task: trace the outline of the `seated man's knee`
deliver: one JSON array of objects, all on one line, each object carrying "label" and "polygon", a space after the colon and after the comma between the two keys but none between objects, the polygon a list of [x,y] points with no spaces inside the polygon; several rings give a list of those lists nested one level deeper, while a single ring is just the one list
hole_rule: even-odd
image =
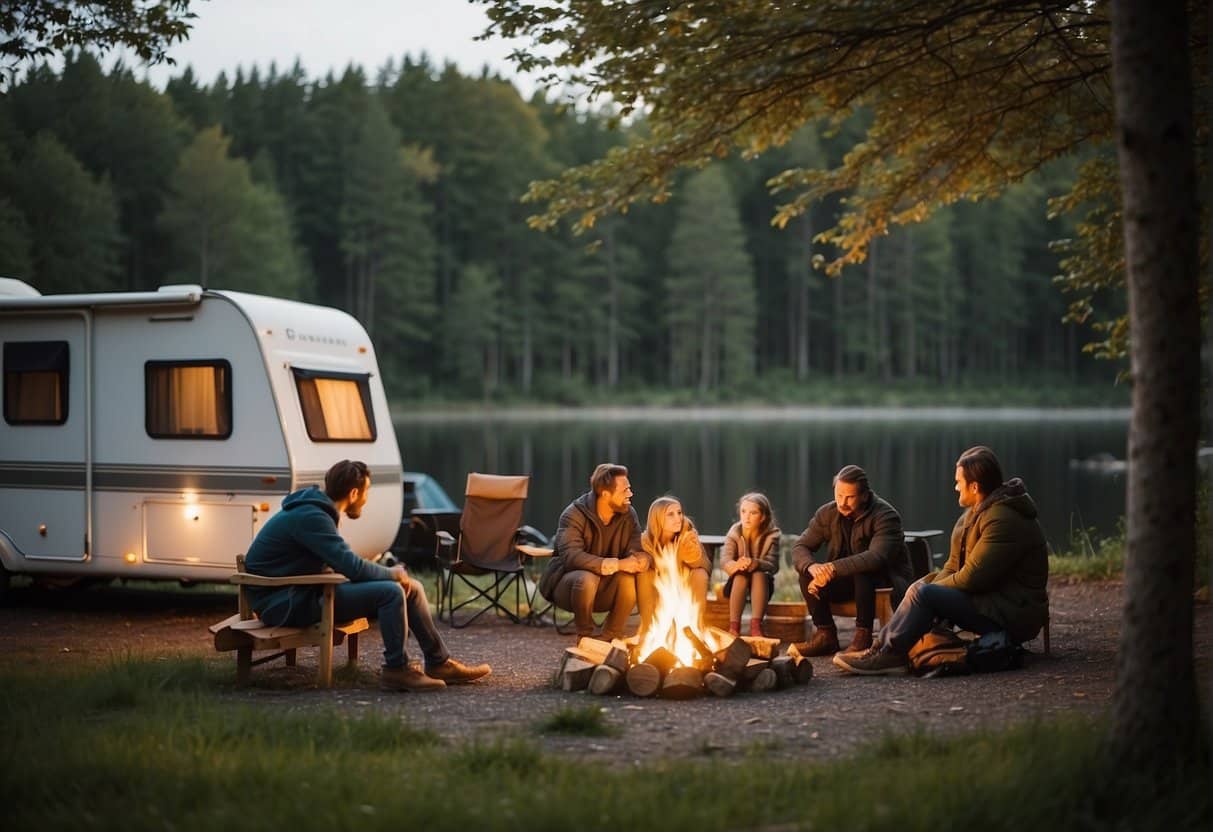
[{"label": "seated man's knee", "polygon": [[615,579],[616,587],[616,604],[626,604],[629,608],[635,604],[637,596],[637,575],[630,573],[616,573]]},{"label": "seated man's knee", "polygon": [[601,582],[600,576],[586,570],[578,570],[564,574],[558,587],[557,598],[564,597],[568,599],[568,605],[564,608],[569,609],[580,605],[592,604]]},{"label": "seated man's knee", "polygon": [[424,585],[418,580],[410,576],[406,580],[401,586],[407,598],[425,598],[425,592]]}]

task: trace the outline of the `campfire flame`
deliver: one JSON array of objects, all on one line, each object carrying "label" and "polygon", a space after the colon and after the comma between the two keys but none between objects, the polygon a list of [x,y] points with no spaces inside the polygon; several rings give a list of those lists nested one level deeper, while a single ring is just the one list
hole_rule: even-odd
[{"label": "campfire flame", "polygon": [[696,665],[704,658],[683,629],[688,627],[713,651],[722,649],[725,645],[703,626],[703,608],[694,595],[689,579],[689,570],[682,570],[677,557],[677,548],[674,543],[661,548],[656,558],[655,582],[657,601],[654,616],[639,644],[638,657],[642,659],[663,646],[677,658],[679,665],[688,667]]}]

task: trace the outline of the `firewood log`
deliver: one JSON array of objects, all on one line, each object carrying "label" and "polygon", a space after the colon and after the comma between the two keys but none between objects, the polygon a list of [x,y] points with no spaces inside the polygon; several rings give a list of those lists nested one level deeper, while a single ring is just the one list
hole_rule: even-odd
[{"label": "firewood log", "polygon": [[804,684],[810,681],[813,676],[813,666],[809,658],[798,655],[792,658],[793,664],[793,674],[797,684]]},{"label": "firewood log", "polygon": [[734,693],[737,684],[735,680],[716,672],[710,672],[704,675],[704,685],[709,692],[718,697],[725,697],[730,696]]},{"label": "firewood log", "polygon": [[659,647],[643,659],[643,663],[648,664],[658,669],[659,673],[663,677],[678,664],[678,658],[670,651],[664,647]]},{"label": "firewood log", "polygon": [[703,695],[703,676],[697,668],[681,666],[671,669],[666,675],[662,684],[662,696],[671,699],[689,699]]},{"label": "firewood log", "polygon": [[748,681],[752,680],[764,669],[770,665],[770,661],[766,659],[755,658],[751,658],[747,663],[741,674],[742,679]]},{"label": "firewood log", "polygon": [[644,697],[651,696],[657,692],[661,683],[661,673],[655,666],[645,663],[638,663],[629,668],[626,674],[626,684],[629,691],[636,696]]},{"label": "firewood log", "polygon": [[739,678],[752,656],[752,649],[743,639],[737,638],[726,648],[716,653],[716,671],[733,679]]},{"label": "firewood log", "polygon": [[714,661],[714,656],[712,651],[696,633],[693,628],[688,625],[683,627],[683,633],[690,641],[700,655],[710,666]]},{"label": "firewood log", "polygon": [[578,640],[577,648],[596,657],[595,664],[601,664],[614,645],[609,642],[589,637],[583,637]]},{"label": "firewood log", "polygon": [[575,658],[568,658],[561,673],[561,688],[566,691],[578,691],[586,688],[597,665]]},{"label": "firewood log", "polygon": [[780,689],[790,687],[795,684],[794,667],[794,658],[785,655],[777,657],[771,660],[770,667],[775,671]]},{"label": "firewood log", "polygon": [[603,654],[588,650],[585,650],[578,646],[565,647],[565,655],[566,659],[576,659],[587,662],[593,665],[600,665],[605,657]]},{"label": "firewood log", "polygon": [[774,657],[779,644],[779,640],[772,638],[748,636],[740,637],[751,646],[754,657],[765,659],[770,659]]},{"label": "firewood log", "polygon": [[768,666],[761,669],[757,675],[748,683],[748,689],[753,692],[766,692],[774,689],[777,685],[777,679],[776,672]]},{"label": "firewood log", "polygon": [[615,692],[623,687],[624,674],[615,668],[606,664],[595,667],[589,681],[588,688],[590,693],[596,695],[607,695]]},{"label": "firewood log", "polygon": [[602,662],[603,665],[613,668],[621,675],[625,674],[629,666],[629,660],[627,648],[615,646],[609,651]]}]

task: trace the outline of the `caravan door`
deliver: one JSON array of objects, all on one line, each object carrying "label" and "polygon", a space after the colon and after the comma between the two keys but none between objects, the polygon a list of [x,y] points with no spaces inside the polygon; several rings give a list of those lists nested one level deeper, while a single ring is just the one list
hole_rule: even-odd
[{"label": "caravan door", "polygon": [[2,316],[4,425],[0,437],[0,525],[26,559],[84,561],[89,555],[91,469],[89,377],[89,312],[25,313]]}]

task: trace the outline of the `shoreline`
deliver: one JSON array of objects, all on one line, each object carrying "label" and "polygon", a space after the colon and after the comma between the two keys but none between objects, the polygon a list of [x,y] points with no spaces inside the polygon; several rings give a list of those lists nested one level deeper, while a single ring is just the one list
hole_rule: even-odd
[{"label": "shoreline", "polygon": [[739,405],[735,406],[630,406],[472,405],[466,403],[405,408],[390,407],[393,423],[527,421],[673,422],[677,421],[816,422],[845,421],[888,422],[962,422],[971,420],[1019,422],[1030,420],[1058,422],[1128,422],[1131,412],[1129,407],[1078,407],[1068,408],[1008,407],[1003,408],[950,406],[946,407],[770,406]]}]

